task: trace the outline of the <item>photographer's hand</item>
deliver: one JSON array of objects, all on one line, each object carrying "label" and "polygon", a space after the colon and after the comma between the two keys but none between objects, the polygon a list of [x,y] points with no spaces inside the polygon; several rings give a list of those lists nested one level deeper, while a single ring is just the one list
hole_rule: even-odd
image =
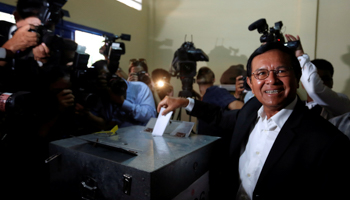
[{"label": "photographer's hand", "polygon": [[130,73],[128,79],[128,81],[138,81],[138,77],[136,73]]},{"label": "photographer's hand", "polygon": [[49,48],[44,44],[46,43],[41,43],[41,44],[37,46],[34,49],[33,47],[33,51],[34,59],[37,61],[39,61],[43,63],[46,63],[47,60],[46,59],[50,56],[50,52]]},{"label": "photographer's hand", "polygon": [[163,100],[159,102],[157,109],[158,114],[159,113],[161,108],[161,107],[165,107],[166,109],[161,113],[160,114],[165,115],[171,111],[175,111],[174,110],[181,107],[185,107],[189,104],[189,100],[185,98],[178,98],[170,97],[166,96]]},{"label": "photographer's hand", "polygon": [[301,43],[300,38],[297,34],[297,37],[294,36],[289,34],[285,34],[285,36],[288,42],[293,41],[299,41],[299,45],[296,50],[295,53],[296,57],[302,56],[304,53]]},{"label": "photographer's hand", "polygon": [[236,87],[235,91],[234,96],[237,100],[240,100],[240,98],[244,90],[244,83],[243,76],[241,75],[239,76],[237,76],[236,78],[235,89]]},{"label": "photographer's hand", "polygon": [[15,33],[12,38],[7,41],[2,47],[6,49],[11,51],[13,54],[17,52],[16,51],[20,50],[23,51],[28,48],[34,46],[36,46],[38,42],[38,35],[36,32],[32,32],[28,31],[31,29],[35,29],[33,25],[26,25],[21,27],[15,32]]},{"label": "photographer's hand", "polygon": [[64,89],[56,95],[59,103],[59,109],[60,111],[64,111],[65,109],[74,105],[74,95],[72,94],[72,90],[68,89]]}]

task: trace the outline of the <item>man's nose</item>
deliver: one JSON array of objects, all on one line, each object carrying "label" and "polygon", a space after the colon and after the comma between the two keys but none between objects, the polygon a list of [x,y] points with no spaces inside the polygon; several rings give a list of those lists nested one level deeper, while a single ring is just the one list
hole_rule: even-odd
[{"label": "man's nose", "polygon": [[269,73],[269,74],[267,78],[265,79],[268,83],[273,84],[279,80],[279,79],[276,74],[274,70],[271,70],[267,72]]}]

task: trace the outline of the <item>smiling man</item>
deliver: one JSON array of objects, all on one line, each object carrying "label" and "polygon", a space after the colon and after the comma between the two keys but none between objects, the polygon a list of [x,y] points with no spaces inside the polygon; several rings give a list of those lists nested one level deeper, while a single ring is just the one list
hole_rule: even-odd
[{"label": "smiling man", "polygon": [[297,89],[301,74],[299,63],[293,52],[281,43],[268,43],[256,49],[250,57],[247,64],[248,83],[256,97],[248,101],[241,110],[223,111],[219,107],[190,99],[165,97],[158,105],[158,112],[161,106],[167,107],[163,114],[180,107],[185,107],[190,114],[210,123],[232,131],[229,156],[230,168],[227,172],[228,184],[223,186],[222,195],[234,199],[348,199],[347,190],[350,184],[344,181],[350,179],[350,140],[327,121],[321,117],[309,111],[303,102],[297,97]]}]

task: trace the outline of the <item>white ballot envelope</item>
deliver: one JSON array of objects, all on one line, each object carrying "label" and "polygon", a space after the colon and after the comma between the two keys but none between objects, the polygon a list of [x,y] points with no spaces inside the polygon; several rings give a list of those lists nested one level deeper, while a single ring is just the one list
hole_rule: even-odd
[{"label": "white ballot envelope", "polygon": [[152,134],[154,136],[162,136],[168,124],[173,112],[172,111],[165,115],[160,114],[166,109],[163,106],[160,111],[155,125]]}]

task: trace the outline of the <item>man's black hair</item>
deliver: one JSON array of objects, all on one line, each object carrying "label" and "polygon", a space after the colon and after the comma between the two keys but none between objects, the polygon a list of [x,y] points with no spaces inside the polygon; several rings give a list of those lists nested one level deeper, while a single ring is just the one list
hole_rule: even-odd
[{"label": "man's black hair", "polygon": [[331,74],[332,77],[334,73],[334,68],[332,64],[328,61],[324,59],[315,59],[311,61],[316,67],[317,69],[329,71]]},{"label": "man's black hair", "polygon": [[21,18],[24,19],[34,16],[38,16],[39,13],[44,1],[42,0],[19,0],[17,1],[16,10]]},{"label": "man's black hair", "polygon": [[255,57],[264,53],[270,50],[276,49],[285,53],[288,55],[289,55],[293,69],[295,76],[298,79],[296,80],[300,80],[301,74],[301,69],[300,64],[296,56],[294,51],[287,47],[283,44],[279,42],[269,42],[261,46],[252,53],[248,60],[247,65],[247,76],[250,78],[252,74],[252,61]]},{"label": "man's black hair", "polygon": [[99,71],[103,69],[103,68],[108,66],[108,62],[105,60],[99,60],[97,61],[91,65],[94,66],[95,69]]}]

